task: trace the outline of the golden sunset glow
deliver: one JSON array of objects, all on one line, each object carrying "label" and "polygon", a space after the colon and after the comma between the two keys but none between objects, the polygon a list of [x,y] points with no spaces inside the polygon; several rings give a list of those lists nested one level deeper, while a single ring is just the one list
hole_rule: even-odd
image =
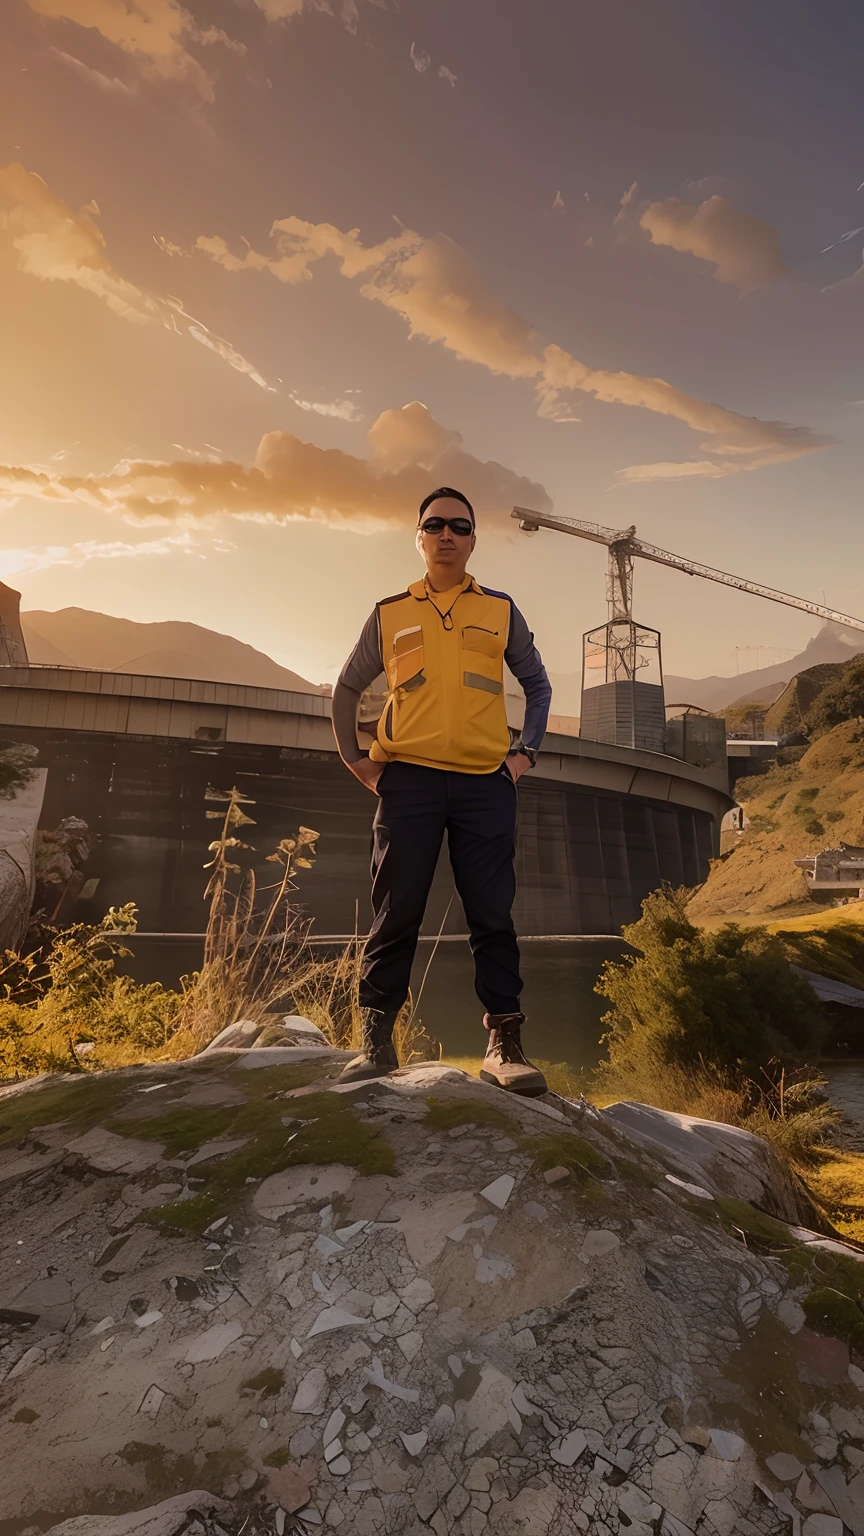
[{"label": "golden sunset glow", "polygon": [[[692,557],[861,611],[859,486],[861,169],[843,114],[859,110],[842,38],[804,39],[791,21],[782,46],[740,6],[664,29],[658,16],[553,0],[540,12],[522,3],[318,0],[13,0],[6,12],[0,164],[0,263],[5,309],[0,465],[4,578],[22,588],[24,609],[75,606],[142,620],[189,619],[246,640],[316,682],[331,681],[371,600],[417,574],[410,532],[421,496],[435,483],[456,483],[476,502],[483,573],[538,613],[538,638],[557,678],[576,677],[580,634],[603,616],[603,562],[587,547],[523,542],[507,516],[514,503],[627,527]],[[667,668],[687,675],[733,672],[736,645],[803,646],[814,627],[804,614],[761,607],[736,592],[695,591],[672,573],[648,569],[639,588],[646,622],[662,624]],[[801,112],[825,91],[825,111]]]}]

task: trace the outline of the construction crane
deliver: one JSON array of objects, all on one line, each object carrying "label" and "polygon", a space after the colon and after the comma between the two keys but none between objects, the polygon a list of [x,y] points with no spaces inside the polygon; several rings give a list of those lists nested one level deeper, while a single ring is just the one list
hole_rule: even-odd
[{"label": "construction crane", "polygon": [[608,554],[606,585],[608,616],[606,624],[583,635],[580,736],[590,740],[656,752],[667,751],[668,741],[659,631],[635,622],[632,614],[634,564],[637,557],[737,589],[853,629],[864,631],[864,620],[687,559],[637,539],[634,525],[620,531],[573,518],[551,516],[515,506],[512,515],[527,534],[545,527],[607,546]]},{"label": "construction crane", "polygon": [[864,631],[864,619],[853,617],[807,599],[791,595],[685,558],[642,541],[636,537],[635,525],[618,531],[594,523],[571,518],[550,516],[515,506],[511,516],[518,521],[523,531],[534,532],[541,528],[549,528],[604,545],[608,548],[607,585],[606,592],[610,621],[632,622],[632,604],[634,559],[638,557],[725,585],[810,614],[847,627]]}]

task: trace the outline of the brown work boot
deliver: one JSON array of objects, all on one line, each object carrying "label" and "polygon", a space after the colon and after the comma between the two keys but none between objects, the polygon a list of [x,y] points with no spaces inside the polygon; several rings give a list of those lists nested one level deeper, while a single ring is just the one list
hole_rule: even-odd
[{"label": "brown work boot", "polygon": [[525,1056],[521,1041],[521,1025],[525,1021],[522,1012],[499,1015],[485,1014],[484,1022],[489,1038],[480,1078],[510,1092],[531,1097],[541,1096],[548,1091],[548,1086],[542,1073]]},{"label": "brown work boot", "polygon": [[350,1061],[336,1079],[337,1083],[352,1083],[384,1077],[398,1068],[399,1064],[393,1042],[393,1033],[399,1010],[388,1012],[364,1007],[361,1011],[362,1027],[362,1053]]}]

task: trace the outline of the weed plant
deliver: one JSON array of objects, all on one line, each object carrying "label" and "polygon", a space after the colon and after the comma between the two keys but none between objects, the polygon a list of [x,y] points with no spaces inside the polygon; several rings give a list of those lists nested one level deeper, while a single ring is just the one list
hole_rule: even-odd
[{"label": "weed plant", "polygon": [[[262,1023],[262,1041],[285,1039],[278,1027],[280,1016],[290,1012],[307,1016],[336,1048],[358,1049],[361,1035],[359,988],[365,945],[358,933],[334,955],[323,955],[311,942],[312,921],[296,899],[298,876],[314,866],[319,833],[305,827],[281,840],[265,862],[276,865],[273,883],[261,884],[247,855],[255,853],[244,829],[256,825],[246,809],[254,803],[235,788],[229,791],[208,790],[208,817],[220,823],[218,835],[210,845],[209,878],[204,894],[208,911],[202,966],[173,990],[156,983],[142,984],[117,971],[116,961],[132,954],[123,939],[136,930],[137,911],[133,903],[110,910],[98,925],[76,924],[65,930],[42,926],[33,952],[0,954],[0,1080],[13,1081],[47,1072],[84,1072],[148,1061],[177,1061],[196,1055],[225,1027],[242,1020]],[[424,1032],[410,999],[396,1024],[395,1043],[401,1064],[437,1056],[437,1049]]]}]

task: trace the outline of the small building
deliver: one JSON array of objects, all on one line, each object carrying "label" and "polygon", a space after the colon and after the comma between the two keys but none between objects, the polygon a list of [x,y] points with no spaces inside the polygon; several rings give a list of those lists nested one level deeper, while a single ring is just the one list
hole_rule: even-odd
[{"label": "small building", "polygon": [[825,849],[816,854],[794,860],[795,865],[804,871],[808,882],[808,892],[814,899],[823,901],[832,897],[864,897],[864,848],[852,846],[841,842],[838,847]]},{"label": "small building", "polygon": [[727,744],[724,718],[695,705],[683,704],[666,705],[666,753],[698,767],[725,770],[727,762]]}]

